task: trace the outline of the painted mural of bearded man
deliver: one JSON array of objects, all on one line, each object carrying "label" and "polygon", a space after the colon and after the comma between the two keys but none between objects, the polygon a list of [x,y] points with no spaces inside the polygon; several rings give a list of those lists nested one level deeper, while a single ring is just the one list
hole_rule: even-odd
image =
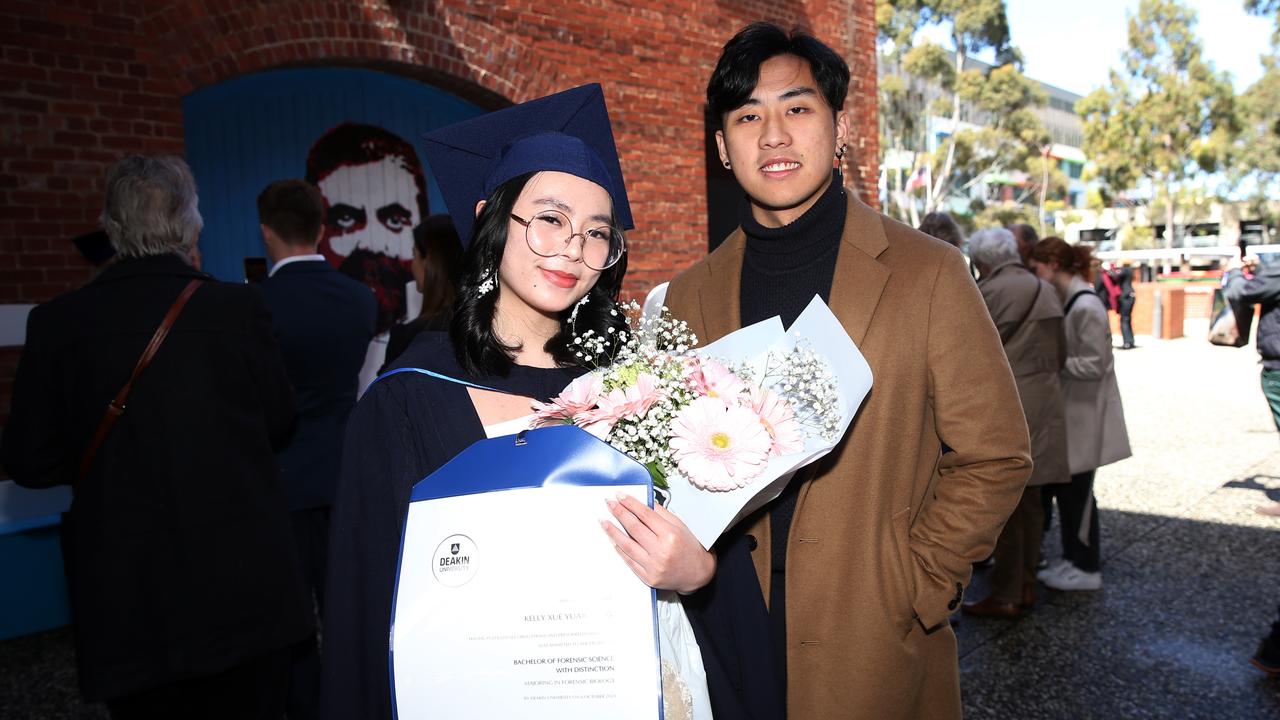
[{"label": "painted mural of bearded man", "polygon": [[404,139],[378,126],[344,122],[325,133],[311,146],[306,165],[306,179],[317,186],[326,200],[325,228],[319,251],[342,272],[366,284],[376,292],[378,307],[377,336],[371,346],[361,378],[362,388],[372,377],[372,371],[381,366],[388,330],[395,322],[405,319],[407,308],[406,287],[412,280],[413,229],[428,215],[427,186],[422,165],[413,146]]}]

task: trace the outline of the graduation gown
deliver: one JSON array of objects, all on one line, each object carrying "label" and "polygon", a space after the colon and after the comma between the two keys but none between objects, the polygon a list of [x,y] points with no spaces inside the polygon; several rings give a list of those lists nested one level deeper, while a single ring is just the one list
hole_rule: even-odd
[{"label": "graduation gown", "polygon": [[[370,386],[349,419],[330,530],[330,549],[323,634],[323,679],[321,717],[334,720],[391,718],[388,646],[396,569],[403,526],[413,485],[486,435],[465,387],[418,373],[394,374]],[[746,630],[768,619],[755,579],[746,536],[730,533],[716,546],[721,570],[711,585],[684,600],[706,670],[713,711],[717,720],[760,720],[783,717],[782,700],[776,681],[772,649]],[[469,377],[457,363],[446,332],[426,332],[419,335],[391,368],[421,368],[484,386],[545,401],[557,394],[584,370],[513,367],[508,377]],[[743,595],[756,602],[741,602]]]},{"label": "graduation gown", "polygon": [[[417,373],[399,373],[374,383],[359,401],[348,422],[335,503],[332,510],[329,565],[323,633],[323,662],[322,717],[337,720],[391,718],[388,645],[395,578],[400,542],[412,486],[486,434],[464,386]],[[457,363],[446,333],[421,333],[391,368],[422,367],[451,377],[545,401],[562,391],[582,370],[514,367],[508,377],[471,377]]]}]

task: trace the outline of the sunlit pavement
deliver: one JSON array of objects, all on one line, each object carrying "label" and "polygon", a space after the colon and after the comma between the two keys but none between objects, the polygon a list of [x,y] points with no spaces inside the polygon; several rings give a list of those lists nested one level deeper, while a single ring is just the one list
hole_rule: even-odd
[{"label": "sunlit pavement", "polygon": [[[1218,348],[1205,341],[1206,324],[1187,322],[1187,338],[1167,341],[1138,337],[1138,349],[1116,352],[1116,366],[1134,456],[1097,472],[1096,491],[1101,514],[1104,589],[1096,592],[1060,592],[1038,585],[1038,602],[1030,615],[1014,621],[964,618],[958,627],[963,694],[966,718],[1280,718],[1280,680],[1270,680],[1246,663],[1280,606],[1280,519],[1256,514],[1254,506],[1280,500],[1280,440],[1260,389],[1256,348]],[[966,596],[976,599],[986,594],[985,573],[979,572]],[[1056,523],[1045,544],[1050,559],[1059,557]]]}]

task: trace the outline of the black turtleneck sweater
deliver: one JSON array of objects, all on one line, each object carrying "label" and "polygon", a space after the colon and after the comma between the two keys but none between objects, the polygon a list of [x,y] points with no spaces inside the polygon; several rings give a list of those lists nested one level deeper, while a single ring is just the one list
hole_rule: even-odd
[{"label": "black turtleneck sweater", "polygon": [[[744,327],[777,315],[788,328],[816,295],[829,302],[836,261],[847,211],[841,177],[835,173],[830,186],[812,207],[792,223],[778,228],[766,228],[754,220],[747,203],[741,222],[746,239],[740,289],[740,321]],[[801,482],[793,480],[770,506],[772,567],[769,604],[775,652],[785,681],[785,574],[787,541]]]}]

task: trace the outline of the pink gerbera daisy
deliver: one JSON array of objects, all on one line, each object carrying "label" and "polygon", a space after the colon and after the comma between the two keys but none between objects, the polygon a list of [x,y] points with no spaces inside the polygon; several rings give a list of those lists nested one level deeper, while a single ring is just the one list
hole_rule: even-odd
[{"label": "pink gerbera daisy", "polygon": [[695,400],[679,412],[673,420],[670,444],[679,470],[694,485],[704,490],[726,491],[744,487],[757,477],[766,466],[772,441],[756,413],[749,408],[729,404],[718,398],[702,397]]},{"label": "pink gerbera daisy", "polygon": [[578,377],[563,390],[560,395],[547,403],[534,401],[533,406],[535,413],[535,425],[540,426],[555,424],[559,422],[573,422],[577,416],[596,407],[603,389],[601,376],[595,372]]},{"label": "pink gerbera daisy", "polygon": [[723,398],[728,402],[746,391],[747,387],[740,377],[729,368],[718,361],[708,358],[697,358],[690,361],[685,367],[695,392],[700,395]]},{"label": "pink gerbera daisy", "polygon": [[792,406],[786,399],[770,390],[763,388],[753,388],[751,395],[751,404],[772,440],[771,456],[784,455],[801,451],[804,447],[804,441],[799,424],[796,420]]},{"label": "pink gerbera daisy", "polygon": [[625,388],[617,388],[598,397],[598,407],[583,413],[577,417],[576,422],[579,426],[598,437],[604,438],[617,422],[626,418],[639,418],[644,416],[653,405],[661,399],[663,394],[659,387],[658,379],[652,374],[644,373],[637,377],[635,383]]}]

